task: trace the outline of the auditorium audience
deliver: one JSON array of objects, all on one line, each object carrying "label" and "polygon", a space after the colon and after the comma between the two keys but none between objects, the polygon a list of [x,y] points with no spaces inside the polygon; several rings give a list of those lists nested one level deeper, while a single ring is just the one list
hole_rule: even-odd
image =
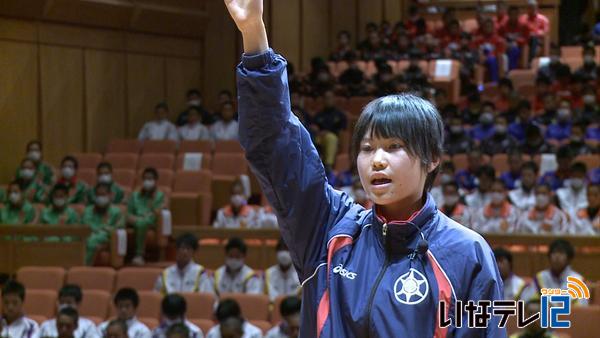
[{"label": "auditorium audience", "polygon": [[245,260],[248,248],[245,242],[241,238],[231,237],[225,246],[225,264],[217,269],[214,273],[214,283],[217,294],[230,293],[237,293],[260,294],[264,294],[263,284],[259,275],[251,268],[245,264]]},{"label": "auditorium audience", "polygon": [[[120,204],[124,202],[124,191],[120,185],[113,180],[113,170],[112,165],[108,162],[102,162],[97,165],[96,170],[96,183],[104,183],[109,185],[111,190],[112,202],[115,204]],[[87,204],[94,204],[95,200],[95,196],[94,187],[89,188],[87,194]]]},{"label": "auditorium audience", "polygon": [[301,300],[295,296],[290,296],[283,299],[278,309],[274,309],[274,311],[279,311],[281,315],[282,321],[276,326],[267,332],[265,338],[299,338],[301,311]]},{"label": "auditorium audience", "polygon": [[176,324],[182,324],[187,327],[189,334],[189,338],[202,338],[204,335],[201,329],[186,319],[187,305],[185,298],[178,294],[168,294],[163,299],[161,303],[161,324],[157,328],[153,330],[152,335],[153,338],[166,338],[169,327]]},{"label": "auditorium audience", "polygon": [[549,185],[541,183],[535,187],[535,205],[521,214],[518,227],[520,232],[536,234],[565,234],[570,232],[570,224],[567,214],[558,208],[553,202],[554,194]]},{"label": "auditorium audience", "polygon": [[224,299],[219,302],[215,312],[215,318],[218,322],[218,324],[211,328],[207,333],[206,338],[225,338],[229,337],[250,338],[262,338],[262,331],[243,318],[239,304],[234,299]]},{"label": "auditorium audience", "polygon": [[282,238],[280,238],[276,247],[276,252],[277,264],[270,267],[265,271],[265,285],[266,293],[271,301],[273,301],[278,297],[288,295],[298,295],[300,291],[300,283],[295,269],[292,265],[292,259],[288,248]]},{"label": "auditorium audience", "polygon": [[9,184],[7,191],[7,199],[6,204],[0,208],[0,224],[11,225],[28,224],[35,223],[37,219],[36,211],[30,202],[25,197],[18,182],[14,181]]},{"label": "auditorium audience", "polygon": [[35,171],[35,165],[33,161],[27,158],[26,158],[21,161],[21,164],[17,181],[22,191],[23,197],[28,201],[32,203],[41,203],[45,201],[46,197],[47,189],[40,180],[41,179],[36,178]]},{"label": "auditorium audience", "polygon": [[[79,166],[76,158],[72,156],[65,156],[61,162],[61,175],[57,182],[58,183],[63,184],[67,186],[69,190],[69,198],[68,200],[69,204],[74,204],[85,203],[86,201],[88,191],[88,187],[86,183],[78,179],[77,175],[77,171]],[[107,185],[110,188],[111,187]]]},{"label": "auditorium audience", "polygon": [[64,225],[79,224],[79,216],[77,212],[67,204],[68,192],[68,188],[62,184],[56,184],[53,188],[50,194],[49,203],[42,211],[40,217],[40,224],[59,225]]},{"label": "auditorium audience", "polygon": [[[72,284],[65,284],[58,292],[58,300],[57,304],[59,313],[61,309],[68,308],[74,309],[76,311],[80,308],[83,298],[83,294],[81,289],[78,285]],[[98,338],[102,335],[97,331],[96,326],[91,320],[79,315],[78,317],[74,338]],[[57,337],[57,318],[50,319],[42,323],[40,327],[40,337]]]},{"label": "auditorium audience", "polygon": [[156,105],[154,109],[155,119],[144,124],[138,135],[139,140],[169,140],[178,141],[178,136],[177,129],[173,123],[169,119],[169,108],[166,102],[161,102]]},{"label": "auditorium audience", "polygon": [[[54,173],[51,166],[47,163],[43,161],[42,145],[40,141],[36,140],[33,140],[27,143],[26,150],[26,158],[34,162],[35,167],[35,171],[34,176],[35,180],[39,180],[43,185],[48,186],[52,185],[54,182]],[[21,178],[20,175],[20,171],[17,170],[16,177],[17,179]]]},{"label": "auditorium audience", "polygon": [[508,124],[507,120],[505,116],[500,115],[495,118],[494,129],[494,134],[488,138],[484,140],[481,144],[482,149],[487,155],[492,156],[498,154],[504,154],[509,152],[509,150],[516,148],[518,145],[518,141],[507,133],[508,129]]},{"label": "auditorium audience", "polygon": [[214,115],[203,107],[202,102],[202,96],[199,90],[195,89],[189,89],[186,94],[187,104],[187,108],[178,115],[176,122],[176,126],[180,127],[188,123],[188,115],[190,111],[189,108],[193,107],[197,108],[194,110],[199,113],[199,118],[202,122],[204,124],[208,126],[215,122]]},{"label": "auditorium audience", "polygon": [[255,228],[259,227],[259,221],[257,218],[257,213],[254,207],[248,204],[247,197],[242,181],[238,179],[231,185],[230,203],[219,209],[213,224],[213,228]]},{"label": "auditorium audience", "polygon": [[[137,319],[136,314],[139,303],[139,297],[137,291],[132,288],[121,288],[115,293],[113,300],[113,304],[116,310],[117,315],[117,319],[125,322],[128,328],[127,333],[130,338],[151,338],[151,332],[148,327]],[[111,321],[105,321],[98,326],[97,330],[102,336],[106,335],[107,328]]]},{"label": "auditorium audience", "polygon": [[474,144],[473,140],[468,135],[468,130],[465,129],[459,116],[454,116],[449,119],[449,124],[447,127],[448,131],[446,135],[445,144],[445,152],[449,155],[454,155],[458,154],[467,153],[473,148]]},{"label": "auditorium audience", "polygon": [[14,280],[9,280],[3,285],[1,294],[2,300],[2,315],[1,317],[2,325],[0,325],[0,337],[39,337],[39,326],[35,321],[25,316],[23,306],[25,300],[26,292],[24,285]]},{"label": "auditorium audience", "polygon": [[179,127],[177,131],[179,136],[179,140],[184,141],[182,140],[190,141],[209,140],[211,137],[209,129],[203,124],[204,120],[201,120],[201,112],[197,106],[190,106],[188,110],[186,121],[186,123]]},{"label": "auditorium audience", "polygon": [[520,214],[519,209],[512,205],[507,198],[506,193],[506,189],[502,180],[496,178],[491,185],[490,202],[486,203],[482,208],[473,208],[472,228],[478,232],[483,234],[490,233],[512,233],[517,231],[517,224]]},{"label": "auditorium audience", "polygon": [[228,101],[223,103],[222,102],[219,118],[210,128],[210,135],[212,139],[216,141],[223,140],[238,140],[238,121],[235,119],[236,115],[233,102],[232,101]]},{"label": "auditorium audience", "polygon": [[526,286],[525,280],[513,273],[513,256],[510,251],[502,247],[498,247],[493,250],[494,254],[503,283],[503,292],[504,300],[520,300],[521,294]]}]

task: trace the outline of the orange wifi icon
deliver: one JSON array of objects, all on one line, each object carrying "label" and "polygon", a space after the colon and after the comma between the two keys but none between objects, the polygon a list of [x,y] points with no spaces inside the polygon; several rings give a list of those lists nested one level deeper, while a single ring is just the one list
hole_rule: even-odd
[{"label": "orange wifi icon", "polygon": [[590,299],[590,292],[588,286],[579,279],[568,275],[567,280],[567,284],[568,292],[572,298],[579,299]]}]

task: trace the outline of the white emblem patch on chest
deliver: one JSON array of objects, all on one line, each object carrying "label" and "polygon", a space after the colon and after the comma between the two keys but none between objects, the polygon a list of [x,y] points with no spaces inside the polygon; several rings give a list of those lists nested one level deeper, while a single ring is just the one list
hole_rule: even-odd
[{"label": "white emblem patch on chest", "polygon": [[421,303],[426,297],[429,291],[429,285],[424,275],[412,267],[408,272],[399,277],[394,284],[394,294],[397,301],[403,304],[410,305],[415,305]]}]

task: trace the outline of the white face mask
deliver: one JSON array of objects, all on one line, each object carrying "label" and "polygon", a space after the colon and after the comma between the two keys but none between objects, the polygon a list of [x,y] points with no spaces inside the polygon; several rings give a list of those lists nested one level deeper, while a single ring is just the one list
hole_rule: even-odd
[{"label": "white face mask", "polygon": [[244,260],[242,259],[230,258],[226,258],[225,263],[226,266],[230,269],[235,271],[240,269],[242,268],[244,264]]},{"label": "white face mask", "polygon": [[155,181],[150,179],[147,179],[143,181],[143,189],[149,191],[147,190],[152,190],[155,186]]},{"label": "white face mask", "polygon": [[66,203],[66,199],[64,198],[55,198],[53,201],[54,205],[59,208],[64,206]]},{"label": "white face mask", "polygon": [[457,204],[459,200],[459,196],[457,195],[445,195],[444,197],[444,201],[446,205],[453,205]]},{"label": "white face mask", "polygon": [[289,251],[285,250],[282,250],[277,252],[277,260],[280,265],[284,267],[289,267],[292,261],[291,256]]},{"label": "white face mask", "polygon": [[594,63],[595,59],[594,61],[594,57],[595,56],[591,55],[588,54],[583,57],[584,61],[584,63],[590,64]]},{"label": "white face mask", "polygon": [[583,102],[586,104],[591,105],[595,103],[596,99],[595,95],[592,95],[588,94],[583,96]]},{"label": "white face mask", "polygon": [[441,174],[440,179],[441,183],[443,184],[448,183],[454,181],[454,179],[453,175],[449,174]]},{"label": "white face mask", "polygon": [[63,167],[62,170],[62,175],[65,179],[69,179],[73,177],[75,173],[75,170],[71,167]]},{"label": "white face mask", "polygon": [[188,103],[189,106],[200,106],[201,104],[201,100],[199,99],[195,99],[197,100],[189,100]]},{"label": "white face mask", "polygon": [[33,178],[35,174],[35,171],[32,169],[21,169],[20,174],[21,177],[28,180]]},{"label": "white face mask", "polygon": [[578,190],[584,187],[585,182],[583,179],[579,178],[573,178],[571,179],[570,180],[570,185],[572,189]]},{"label": "white face mask", "polygon": [[103,174],[98,177],[98,182],[103,183],[105,183],[110,184],[112,181],[112,175],[110,174]]},{"label": "white face mask", "polygon": [[33,151],[29,151],[27,155],[27,157],[31,160],[36,162],[40,160],[41,158],[41,152],[39,151],[35,151],[35,150]]},{"label": "white face mask", "polygon": [[21,193],[17,192],[11,192],[9,195],[9,199],[11,203],[16,204],[20,202],[21,198]]},{"label": "white face mask", "polygon": [[106,207],[110,202],[110,200],[108,196],[98,196],[97,198],[96,196],[95,204],[99,207]]},{"label": "white face mask", "polygon": [[550,198],[546,195],[541,194],[537,194],[535,197],[535,204],[536,206],[541,208],[545,207],[549,204]]},{"label": "white face mask", "polygon": [[247,203],[246,200],[243,195],[239,194],[238,194],[231,196],[230,203],[231,201],[232,206],[236,207],[237,208],[244,206]]},{"label": "white face mask", "polygon": [[570,110],[565,108],[562,108],[557,111],[557,115],[558,119],[564,121],[569,119],[570,115]]},{"label": "white face mask", "polygon": [[504,195],[503,193],[495,192],[493,193],[491,193],[491,199],[493,203],[501,203],[503,200],[504,202]]}]

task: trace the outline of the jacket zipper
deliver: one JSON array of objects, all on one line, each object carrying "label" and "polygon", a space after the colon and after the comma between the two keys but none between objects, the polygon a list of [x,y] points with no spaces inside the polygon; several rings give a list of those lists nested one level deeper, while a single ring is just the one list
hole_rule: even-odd
[{"label": "jacket zipper", "polygon": [[385,255],[385,259],[384,263],[377,276],[375,283],[371,289],[368,306],[367,319],[367,328],[368,336],[371,337],[370,330],[371,317],[371,313],[373,304],[374,297],[380,283],[389,265],[389,256],[387,250],[387,243],[386,239],[387,231],[387,223],[382,224],[382,231],[384,246]]}]

